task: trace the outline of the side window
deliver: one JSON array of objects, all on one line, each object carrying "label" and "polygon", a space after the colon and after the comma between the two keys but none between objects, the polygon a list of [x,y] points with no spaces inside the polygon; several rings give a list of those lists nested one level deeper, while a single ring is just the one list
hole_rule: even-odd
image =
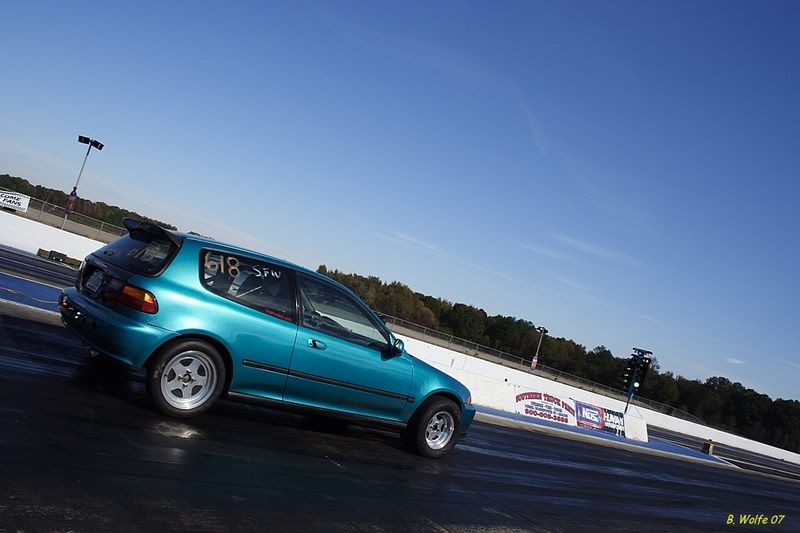
[{"label": "side window", "polygon": [[295,322],[295,302],[288,269],[259,260],[232,254],[226,254],[214,251],[204,251],[202,255],[202,284],[207,290],[248,307],[256,309],[276,318]]},{"label": "side window", "polygon": [[303,326],[383,351],[388,347],[387,341],[380,329],[371,321],[369,316],[354,302],[351,296],[336,287],[316,280],[302,274],[298,274],[302,319]]}]

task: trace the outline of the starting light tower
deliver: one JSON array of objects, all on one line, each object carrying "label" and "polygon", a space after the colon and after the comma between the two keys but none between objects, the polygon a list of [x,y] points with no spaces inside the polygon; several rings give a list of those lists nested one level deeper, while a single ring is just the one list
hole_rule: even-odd
[{"label": "starting light tower", "polygon": [[634,394],[638,392],[640,388],[643,384],[652,361],[652,351],[633,347],[633,352],[626,366],[623,377],[623,384],[627,397],[625,413]]}]

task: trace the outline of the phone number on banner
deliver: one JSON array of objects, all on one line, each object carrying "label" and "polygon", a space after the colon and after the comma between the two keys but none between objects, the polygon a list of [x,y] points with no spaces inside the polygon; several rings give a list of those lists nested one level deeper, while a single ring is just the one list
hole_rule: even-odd
[{"label": "phone number on banner", "polygon": [[525,408],[525,414],[531,416],[537,417],[554,421],[564,423],[569,423],[568,417],[564,416],[557,416],[550,413],[535,410],[529,408]]}]

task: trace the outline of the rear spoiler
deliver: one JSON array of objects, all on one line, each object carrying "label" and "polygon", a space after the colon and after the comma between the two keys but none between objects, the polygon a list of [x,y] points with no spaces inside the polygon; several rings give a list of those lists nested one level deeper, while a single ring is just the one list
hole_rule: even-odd
[{"label": "rear spoiler", "polygon": [[137,234],[147,233],[152,235],[163,236],[173,243],[178,247],[182,246],[183,239],[172,232],[156,224],[149,222],[128,217],[123,219],[123,224],[130,234],[135,238]]}]

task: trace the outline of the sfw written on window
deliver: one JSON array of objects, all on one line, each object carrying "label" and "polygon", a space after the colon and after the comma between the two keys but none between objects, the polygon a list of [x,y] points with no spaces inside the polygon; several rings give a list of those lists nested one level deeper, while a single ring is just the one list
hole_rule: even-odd
[{"label": "sfw written on window", "polygon": [[354,301],[347,293],[334,286],[317,280],[303,274],[298,274],[302,315],[302,325],[309,328],[353,342],[384,351],[388,346],[388,341],[382,332],[366,313]]},{"label": "sfw written on window", "polygon": [[203,278],[202,283],[206,289],[228,299],[282,320],[295,321],[295,306],[289,271],[282,267],[242,256],[211,251],[205,251],[202,255]]}]

